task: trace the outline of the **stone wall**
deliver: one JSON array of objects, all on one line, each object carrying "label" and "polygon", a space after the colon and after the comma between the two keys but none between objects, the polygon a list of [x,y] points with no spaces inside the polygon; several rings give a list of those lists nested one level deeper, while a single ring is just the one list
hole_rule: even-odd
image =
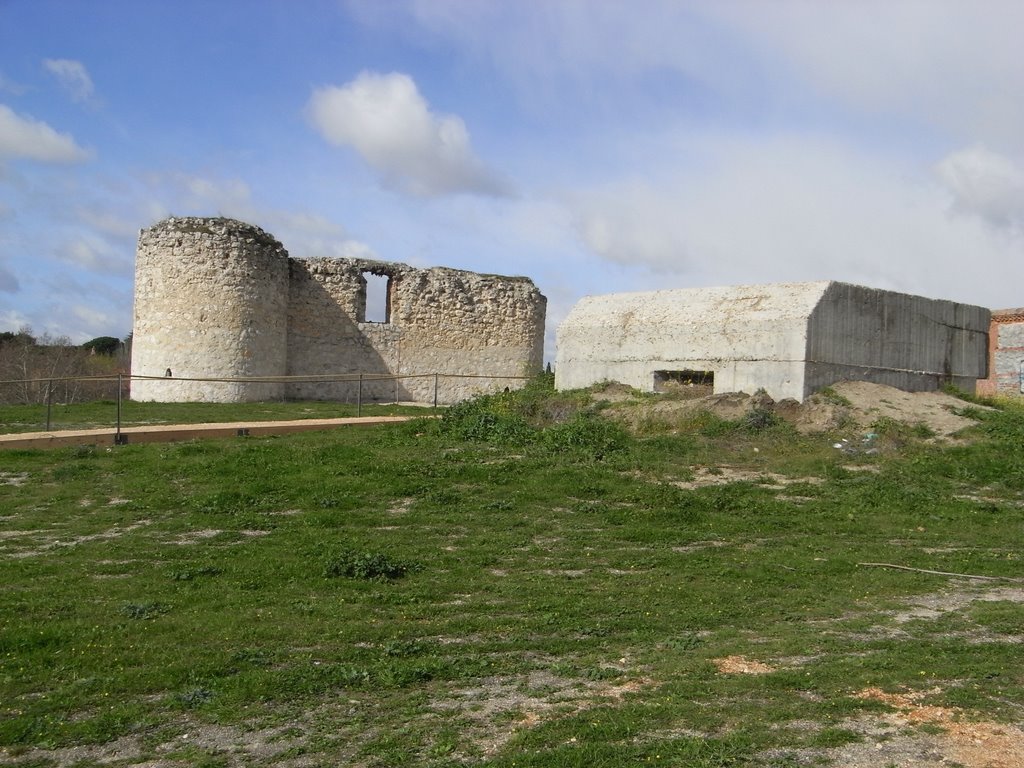
[{"label": "stone wall", "polygon": [[[398,263],[353,259],[290,259],[281,244],[256,227],[227,219],[169,219],[141,233],[137,266],[133,375],[162,376],[168,367],[176,376],[363,376],[361,385],[353,381],[259,384],[223,384],[136,380],[133,397],[160,400],[357,399],[432,402],[436,392],[439,403],[452,403],[478,392],[523,385],[519,378],[497,379],[479,377],[523,377],[541,370],[546,300],[528,278],[478,274],[445,268],[419,269]],[[366,322],[367,274],[383,276],[389,281],[386,322]]]},{"label": "stone wall", "polygon": [[285,248],[274,238],[259,228],[228,219],[171,218],[140,233],[136,262],[132,373],[161,379],[132,381],[132,397],[139,400],[230,402],[274,399],[284,396],[283,383],[268,384],[174,381],[178,378],[280,376],[285,371],[289,261]]},{"label": "stone wall", "polygon": [[1024,308],[993,310],[989,335],[989,378],[978,382],[978,393],[985,395],[1001,395],[1020,396],[1024,395]]}]

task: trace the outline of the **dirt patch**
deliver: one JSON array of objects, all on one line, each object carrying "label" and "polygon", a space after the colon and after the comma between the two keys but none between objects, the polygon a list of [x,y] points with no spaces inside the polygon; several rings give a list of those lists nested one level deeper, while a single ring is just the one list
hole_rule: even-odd
[{"label": "dirt patch", "polygon": [[[305,742],[304,727],[280,726],[271,728],[245,727],[231,727],[212,724],[203,724],[186,720],[177,725],[178,735],[154,746],[147,746],[141,736],[124,737],[105,744],[60,748],[50,750],[32,749],[22,752],[15,758],[20,762],[46,761],[58,768],[67,768],[83,764],[106,764],[129,765],[138,768],[180,768],[193,764],[197,751],[222,757],[225,765],[249,765],[254,763],[295,766],[310,765],[314,761],[300,760],[279,760],[290,750],[302,747]],[[14,758],[7,750],[0,750],[0,764]]]},{"label": "dirt patch", "polygon": [[25,483],[29,477],[27,473],[18,473],[0,472],[0,485],[4,485],[19,486]]},{"label": "dirt patch", "polygon": [[683,489],[690,490],[706,487],[724,485],[739,482],[749,482],[758,484],[770,490],[781,490],[792,484],[802,484],[819,485],[825,482],[823,478],[815,477],[789,477],[775,473],[738,467],[726,466],[700,467],[694,469],[694,479],[687,481],[678,481],[671,484]]},{"label": "dirt patch", "polygon": [[593,389],[591,396],[594,402],[600,402],[617,403],[634,401],[638,397],[644,396],[639,391],[617,382],[608,382]]},{"label": "dirt patch", "polygon": [[[23,558],[39,556],[49,551],[59,548],[77,546],[91,541],[115,539],[150,524],[151,520],[141,520],[124,527],[117,526],[102,532],[74,537],[66,540],[57,539],[43,544],[32,543],[33,548],[4,553],[7,557],[16,558]],[[32,532],[36,535],[43,533],[53,533],[56,529],[46,529],[46,530]],[[23,533],[15,531],[10,533]]]},{"label": "dirt patch", "polygon": [[[834,750],[830,756],[839,764],[853,768],[891,764],[916,768],[951,768],[956,765],[965,768],[1024,768],[1024,730],[1015,725],[971,721],[968,714],[960,709],[926,704],[927,697],[942,691],[890,693],[877,688],[867,688],[855,694],[855,698],[883,703],[893,709],[875,719],[878,723],[869,727],[868,742]],[[906,733],[907,729],[926,724],[942,728],[940,733]],[[899,737],[893,738],[893,727]]]},{"label": "dirt patch", "polygon": [[[700,412],[707,412],[726,420],[740,419],[755,411],[769,411],[794,425],[799,432],[812,433],[846,430],[865,432],[881,419],[888,419],[911,426],[921,426],[925,433],[939,439],[951,439],[963,430],[976,424],[975,420],[955,413],[968,407],[968,402],[941,392],[906,392],[889,386],[857,381],[835,383],[827,394],[813,394],[802,403],[788,399],[777,402],[765,394],[726,393],[700,396],[698,392],[687,392],[685,397],[674,391],[660,396],[647,395],[619,384],[610,384],[591,394],[592,400],[606,404],[605,412],[638,430],[655,425],[675,429]],[[970,406],[984,411],[985,406]]]},{"label": "dirt patch", "polygon": [[768,674],[776,671],[774,667],[759,661],[749,659],[744,656],[738,655],[733,655],[726,657],[712,660],[712,662],[722,674],[742,674],[753,675]]},{"label": "dirt patch", "polygon": [[397,516],[405,514],[409,511],[415,500],[413,497],[408,497],[397,500],[387,511],[388,514]]},{"label": "dirt patch", "polygon": [[975,602],[993,602],[1004,601],[1024,604],[1024,587],[1002,587],[982,589],[969,589],[965,586],[961,589],[951,589],[936,593],[912,597],[909,609],[891,614],[896,622],[900,624],[915,620],[936,619],[947,613],[963,609]]},{"label": "dirt patch", "polygon": [[[895,388],[868,382],[855,381],[837,383],[831,388],[837,397],[847,401],[848,405],[831,403],[822,395],[814,395],[803,405],[802,410],[809,412],[838,409],[834,415],[852,421],[863,429],[867,429],[880,419],[886,418],[909,425],[923,425],[938,437],[949,438],[961,431],[976,424],[975,420],[955,413],[969,406],[965,401],[942,392],[906,392]],[[983,410],[988,410],[983,406],[971,406]],[[823,410],[822,404],[832,407]]]},{"label": "dirt patch", "polygon": [[177,545],[192,545],[206,539],[212,538],[223,532],[221,529],[203,529],[186,532],[171,540],[169,543]]},{"label": "dirt patch", "polygon": [[476,686],[454,690],[431,705],[438,713],[456,713],[471,723],[475,742],[486,755],[494,755],[517,733],[551,719],[579,712],[612,701],[618,701],[628,694],[640,692],[653,686],[653,681],[646,678],[635,678],[619,681],[595,681],[563,677],[548,670],[535,670],[523,677],[484,677]]}]

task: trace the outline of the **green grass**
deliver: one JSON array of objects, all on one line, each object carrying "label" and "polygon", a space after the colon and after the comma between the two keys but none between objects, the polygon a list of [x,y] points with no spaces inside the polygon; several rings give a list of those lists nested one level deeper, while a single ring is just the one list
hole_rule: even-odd
[{"label": "green grass", "polygon": [[[365,403],[358,410],[355,404],[322,401],[241,403],[156,403],[124,400],[121,409],[121,426],[288,420],[351,417],[359,413],[363,416],[408,414],[421,415],[426,411],[423,407]],[[117,422],[117,403],[111,400],[68,405],[56,404],[50,408],[50,425],[53,430],[67,429],[112,428]],[[43,431],[47,423],[47,409],[45,405],[0,405],[0,434]]]},{"label": "green grass", "polygon": [[[971,717],[1016,723],[1024,710],[1022,617],[1013,582],[972,582],[857,565],[869,561],[988,576],[1022,577],[1019,542],[1024,534],[1024,412],[1010,406],[985,416],[976,443],[942,448],[907,429],[884,455],[852,459],[831,448],[832,436],[801,436],[771,419],[705,420],[679,435],[633,436],[595,412],[581,393],[553,396],[540,382],[523,393],[482,398],[453,410],[442,420],[286,437],[0,453],[0,744],[5,765],[53,765],[57,749],[100,745],[80,755],[81,767],[121,743],[121,765],[160,759],[191,765],[269,765],[302,759],[304,765],[669,766],[795,765],[800,750],[821,756],[863,737],[856,724],[886,708],[853,695],[866,687],[928,692],[928,703],[960,707]],[[685,491],[672,483],[692,479],[696,466],[774,471],[796,481],[781,491],[755,480]],[[914,602],[949,590],[962,597],[938,618],[900,618]],[[771,665],[769,675],[720,674],[714,661],[734,654]]]}]

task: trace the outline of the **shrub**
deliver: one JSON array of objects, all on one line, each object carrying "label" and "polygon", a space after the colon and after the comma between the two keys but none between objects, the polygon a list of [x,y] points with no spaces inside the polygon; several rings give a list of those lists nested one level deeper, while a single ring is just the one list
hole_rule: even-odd
[{"label": "shrub", "polygon": [[328,557],[325,567],[325,575],[329,577],[343,577],[367,580],[393,580],[401,578],[412,572],[420,570],[421,566],[413,562],[394,559],[384,553],[376,552],[358,552],[351,550],[343,550]]},{"label": "shrub", "polygon": [[544,444],[552,450],[577,452],[599,459],[610,453],[623,451],[631,444],[632,438],[625,428],[618,423],[593,415],[578,413],[568,421],[550,427],[543,432]]},{"label": "shrub", "polygon": [[499,393],[501,394],[479,396],[457,404],[448,409],[442,418],[440,428],[443,433],[462,440],[495,443],[509,445],[522,445],[530,442],[535,438],[536,430],[515,410],[513,393]]}]

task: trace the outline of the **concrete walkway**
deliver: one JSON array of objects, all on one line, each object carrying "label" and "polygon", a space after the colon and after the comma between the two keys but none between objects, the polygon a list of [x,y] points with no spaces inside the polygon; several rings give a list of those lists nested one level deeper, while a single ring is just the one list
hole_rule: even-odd
[{"label": "concrete walkway", "polygon": [[115,429],[111,427],[87,430],[64,430],[0,435],[0,449],[50,448],[83,445],[106,445],[180,441],[200,438],[277,435],[299,432],[332,429],[345,426],[369,426],[392,423],[398,423],[421,417],[415,416],[374,416],[325,419],[308,419],[284,421],[269,421],[139,426],[121,427],[119,440]]}]

